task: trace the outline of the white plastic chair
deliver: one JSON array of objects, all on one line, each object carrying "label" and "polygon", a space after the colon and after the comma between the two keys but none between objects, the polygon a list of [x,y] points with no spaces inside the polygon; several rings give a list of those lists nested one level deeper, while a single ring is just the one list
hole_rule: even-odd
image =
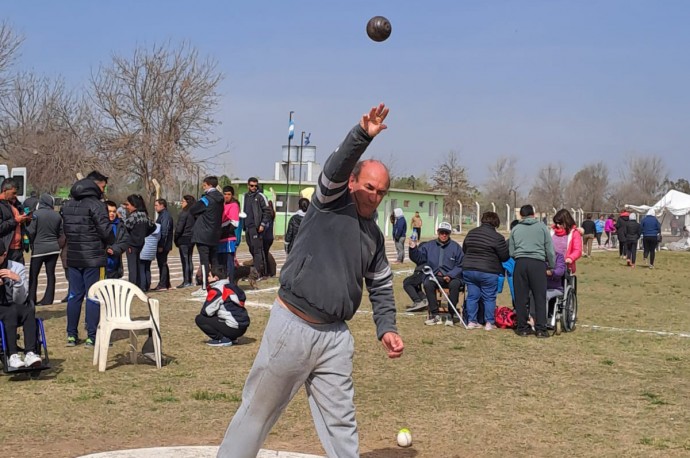
[{"label": "white plastic chair", "polygon": [[[116,279],[100,280],[88,290],[88,298],[100,302],[100,321],[98,327],[94,351],[93,365],[99,365],[99,371],[104,372],[106,368],[108,351],[111,334],[114,329],[130,330],[130,357],[133,364],[137,364],[137,337],[134,331],[148,329],[152,330],[152,335],[157,368],[161,368],[162,362],[159,311],[159,303],[157,299],[149,298],[135,285],[127,281]],[[149,304],[151,314],[147,320],[140,320],[132,321],[130,317],[130,310],[132,301],[135,296]]]}]

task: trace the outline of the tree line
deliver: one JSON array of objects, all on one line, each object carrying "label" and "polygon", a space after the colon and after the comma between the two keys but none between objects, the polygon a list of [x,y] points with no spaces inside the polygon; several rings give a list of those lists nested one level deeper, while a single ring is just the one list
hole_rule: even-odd
[{"label": "tree line", "polygon": [[483,184],[471,183],[458,151],[450,151],[435,167],[431,175],[399,176],[392,179],[391,186],[400,189],[411,189],[423,191],[440,191],[445,193],[444,214],[452,220],[459,207],[456,202],[461,201],[469,213],[473,212],[475,202],[479,202],[482,208],[489,208],[491,203],[495,204],[500,215],[509,204],[511,208],[527,203],[535,205],[539,211],[552,212],[554,208],[573,208],[595,213],[601,212],[614,213],[621,210],[626,204],[653,205],[667,192],[672,189],[690,194],[690,183],[682,178],[675,181],[669,179],[663,159],[657,155],[629,156],[619,169],[613,170],[603,161],[586,164],[570,177],[560,163],[549,163],[540,168],[531,176],[521,176],[516,169],[517,158],[513,156],[500,157],[488,166],[488,178]]},{"label": "tree line", "polygon": [[30,184],[33,189],[55,193],[60,187],[70,187],[78,173],[86,174],[94,168],[111,177],[109,188],[121,195],[130,192],[142,192],[151,200],[155,194],[154,178],[173,196],[189,193],[195,194],[196,177],[203,172],[204,163],[193,158],[193,151],[216,145],[213,129],[218,123],[214,117],[219,103],[218,87],[223,78],[214,60],[201,57],[196,49],[187,43],[175,46],[168,43],[147,48],[137,48],[129,55],[112,55],[110,61],[93,70],[85,87],[69,90],[60,76],[38,75],[32,71],[14,71],[23,40],[7,22],[0,25],[0,160],[11,166],[30,166]]}]

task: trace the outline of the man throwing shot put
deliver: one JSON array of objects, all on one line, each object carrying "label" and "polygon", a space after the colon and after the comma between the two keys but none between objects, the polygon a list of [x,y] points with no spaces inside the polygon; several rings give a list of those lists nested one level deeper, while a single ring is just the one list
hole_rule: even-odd
[{"label": "man throwing shot put", "polygon": [[352,377],[354,341],[345,322],[351,319],[360,305],[364,280],[370,295],[377,334],[390,358],[400,357],[404,348],[403,341],[397,333],[391,271],[386,257],[384,236],[371,217],[389,189],[389,174],[384,165],[374,160],[358,161],[373,138],[386,128],[384,122],[389,109],[383,103],[364,115],[326,162],[311,204],[300,227],[300,233],[281,272],[279,293],[271,312],[258,353],[244,386],[242,403],[232,419],[218,453],[221,458],[254,458],[274,424],[301,386],[305,387],[317,432],[328,457],[359,457],[359,448]]}]

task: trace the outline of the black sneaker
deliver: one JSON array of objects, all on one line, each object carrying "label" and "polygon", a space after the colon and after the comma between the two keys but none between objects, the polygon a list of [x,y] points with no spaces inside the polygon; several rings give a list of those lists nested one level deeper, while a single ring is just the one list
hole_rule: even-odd
[{"label": "black sneaker", "polygon": [[536,337],[539,338],[548,338],[551,336],[549,332],[546,330],[540,330],[536,331]]},{"label": "black sneaker", "polygon": [[521,337],[525,337],[530,336],[534,334],[534,331],[530,328],[527,328],[523,329],[516,329],[515,333],[519,336]]}]

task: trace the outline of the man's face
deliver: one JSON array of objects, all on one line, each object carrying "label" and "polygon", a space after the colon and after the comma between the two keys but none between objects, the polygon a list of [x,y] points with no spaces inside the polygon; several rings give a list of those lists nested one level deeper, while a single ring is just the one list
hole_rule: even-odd
[{"label": "man's face", "polygon": [[388,191],[389,179],[386,169],[380,164],[376,162],[368,162],[363,165],[358,178],[351,174],[348,184],[348,188],[355,202],[358,215],[365,218],[371,218]]},{"label": "man's face", "polygon": [[248,182],[248,186],[249,192],[256,192],[258,189],[258,182]]},{"label": "man's face", "polygon": [[107,207],[108,211],[108,215],[109,219],[111,222],[114,221],[117,216],[117,207],[111,206],[109,206]]},{"label": "man's face", "polygon": [[442,243],[447,243],[450,238],[450,232],[444,231],[438,231],[438,240]]},{"label": "man's face", "polygon": [[157,202],[154,203],[154,208],[157,213],[158,213],[162,212],[165,208],[163,205]]},{"label": "man's face", "polygon": [[104,181],[94,181],[96,185],[100,188],[101,192],[105,192],[105,187],[106,189],[107,183]]},{"label": "man's face", "polygon": [[223,193],[224,198],[224,202],[227,204],[231,202],[233,197],[233,193],[228,191]]},{"label": "man's face", "polygon": [[16,198],[17,190],[16,188],[12,188],[8,189],[4,192],[6,200],[12,200]]}]

